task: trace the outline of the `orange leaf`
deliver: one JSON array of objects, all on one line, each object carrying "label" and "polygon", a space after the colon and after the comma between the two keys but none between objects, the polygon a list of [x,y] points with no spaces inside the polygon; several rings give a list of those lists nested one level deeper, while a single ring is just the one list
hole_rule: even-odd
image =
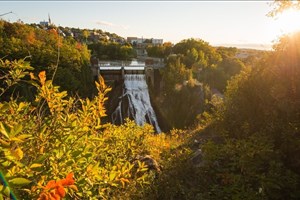
[{"label": "orange leaf", "polygon": [[60,196],[53,191],[50,193],[50,200],[60,200],[61,199]]},{"label": "orange leaf", "polygon": [[64,187],[60,186],[58,186],[56,190],[58,194],[60,197],[64,197],[66,193],[64,189]]},{"label": "orange leaf", "polygon": [[56,185],[55,180],[52,180],[48,182],[45,188],[47,189],[54,188]]},{"label": "orange leaf", "polygon": [[74,174],[72,172],[70,173],[66,176],[66,185],[72,185],[76,182],[75,181],[73,178]]},{"label": "orange leaf", "polygon": [[40,194],[38,200],[48,200],[49,199],[47,194],[43,192],[43,193]]},{"label": "orange leaf", "polygon": [[47,72],[43,71],[41,72],[40,72],[38,76],[39,76],[41,84],[44,85],[46,80],[46,73]]}]

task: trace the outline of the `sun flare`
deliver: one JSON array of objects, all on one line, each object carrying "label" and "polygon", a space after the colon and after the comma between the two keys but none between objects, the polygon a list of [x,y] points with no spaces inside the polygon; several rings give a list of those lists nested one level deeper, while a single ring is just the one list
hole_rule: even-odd
[{"label": "sun flare", "polygon": [[278,32],[280,34],[287,34],[292,33],[298,31],[300,31],[300,11],[295,9],[288,9],[290,10],[286,10],[282,13],[277,16],[274,21],[273,27],[274,31]]}]

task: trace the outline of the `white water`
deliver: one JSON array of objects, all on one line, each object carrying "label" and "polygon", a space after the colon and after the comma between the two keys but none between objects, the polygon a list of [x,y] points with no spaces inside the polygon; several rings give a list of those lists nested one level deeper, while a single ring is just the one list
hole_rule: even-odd
[{"label": "white water", "polygon": [[[124,119],[128,117],[134,119],[136,123],[141,126],[146,122],[150,124],[155,128],[157,133],[160,133],[161,131],[160,127],[159,127],[155,113],[151,105],[150,100],[148,89],[144,74],[128,74],[124,76],[124,85],[123,94],[120,98],[120,101],[118,106],[112,115],[112,122],[115,123],[118,119],[122,124]],[[123,110],[127,107],[122,108],[122,106],[125,106],[123,100],[127,99],[128,103],[128,107],[126,111]]]}]

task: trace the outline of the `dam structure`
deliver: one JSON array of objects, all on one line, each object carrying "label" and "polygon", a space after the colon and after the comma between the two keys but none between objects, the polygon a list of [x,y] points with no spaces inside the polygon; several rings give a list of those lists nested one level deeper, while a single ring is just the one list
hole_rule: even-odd
[{"label": "dam structure", "polygon": [[146,63],[142,61],[133,61],[129,62],[115,61],[105,62],[101,61],[103,62],[98,62],[98,75],[101,75],[105,81],[111,84],[123,84],[122,93],[119,97],[118,104],[114,110],[111,115],[111,122],[114,124],[120,124],[124,123],[125,119],[128,118],[134,120],[137,125],[142,126],[146,123],[150,124],[154,127],[156,134],[161,132],[155,112],[151,104],[148,87],[148,84],[155,89],[155,86],[159,88],[160,80],[160,76],[154,74],[159,74],[158,68],[164,67],[161,65],[146,65]]}]

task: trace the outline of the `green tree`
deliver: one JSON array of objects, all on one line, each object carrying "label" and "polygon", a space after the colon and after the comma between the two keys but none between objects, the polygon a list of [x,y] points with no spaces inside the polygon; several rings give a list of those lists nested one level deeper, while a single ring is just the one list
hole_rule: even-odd
[{"label": "green tree", "polygon": [[[204,170],[211,168],[209,175],[206,180],[211,180],[207,184],[208,192],[214,191],[213,199],[235,197],[246,199],[298,199],[300,196],[298,189],[300,184],[299,180],[300,174],[300,159],[296,156],[300,151],[300,139],[299,135],[300,121],[299,112],[300,104],[300,82],[298,78],[300,71],[298,64],[300,60],[299,47],[300,49],[300,32],[289,36],[283,36],[275,46],[275,51],[271,54],[261,60],[257,65],[250,68],[245,68],[229,82],[225,95],[224,109],[220,110],[221,115],[215,129],[219,134],[224,142],[216,144],[209,143],[203,146],[204,154],[208,156],[204,160],[208,164],[204,166]],[[208,177],[217,177],[213,181]],[[218,161],[218,165],[213,164]]]},{"label": "green tree", "polygon": [[94,54],[101,60],[131,60],[131,59],[136,57],[136,55],[135,51],[132,47],[132,46],[128,44],[124,44],[122,45],[118,43],[114,42],[99,42],[97,43],[93,43],[88,45],[89,49],[91,49],[93,55]]},{"label": "green tree", "polygon": [[87,43],[87,38],[89,37],[90,33],[88,30],[83,30],[82,34],[85,39],[85,43]]},{"label": "green tree", "polygon": [[[199,55],[200,50],[201,51],[203,52],[203,55],[199,56],[198,57],[196,61],[202,61],[199,59],[204,58],[207,60],[208,67],[209,66],[218,64],[221,60],[222,59],[220,55],[216,52],[216,49],[209,45],[209,43],[199,39],[195,40],[197,39],[190,38],[192,39],[183,40],[175,45],[173,48],[173,52],[176,54],[181,54],[185,56],[187,56],[188,53],[188,51],[190,55],[192,50],[194,52],[192,52],[196,57],[196,51],[197,51]],[[188,65],[186,66],[190,68],[192,67],[190,61],[187,57],[187,60],[188,62],[184,64]]]},{"label": "green tree", "polygon": [[[81,75],[85,70],[89,64],[90,57],[90,53],[86,45],[80,43],[70,37],[63,38],[63,37],[59,35],[56,28],[51,28],[48,30],[39,29],[34,26],[27,25],[16,23],[10,23],[5,21],[1,21],[0,26],[2,33],[0,36],[1,45],[0,52],[0,57],[4,57],[10,60],[21,59],[26,57],[30,61],[36,72],[46,70],[48,77],[52,77],[55,71],[62,74],[55,74],[59,77],[53,79],[55,83],[61,85],[62,89],[72,88],[71,93],[75,93],[79,92],[80,95],[85,96],[91,96],[92,94],[81,88],[82,85],[89,85],[89,87],[93,89],[92,78],[88,79],[80,79]],[[74,81],[74,86],[68,85],[66,82],[59,78],[63,76],[67,70],[69,79]],[[76,87],[77,83],[80,87]]]}]

